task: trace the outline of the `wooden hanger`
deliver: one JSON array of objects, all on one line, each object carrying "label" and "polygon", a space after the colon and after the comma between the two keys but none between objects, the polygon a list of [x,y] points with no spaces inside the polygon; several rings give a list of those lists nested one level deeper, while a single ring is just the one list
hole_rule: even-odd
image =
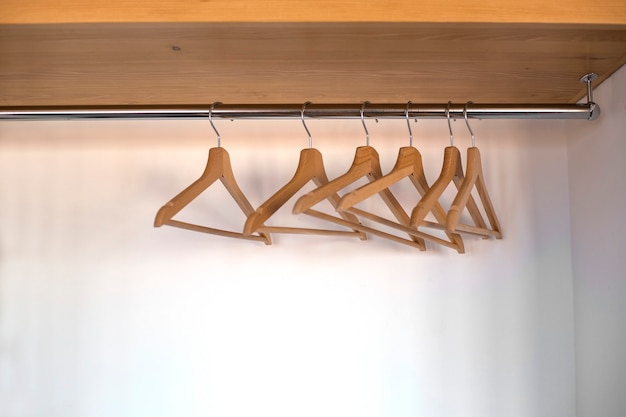
[{"label": "wooden hanger", "polygon": [[[318,187],[329,182],[323,163],[322,155],[317,149],[312,148],[311,137],[304,121],[304,110],[308,102],[302,108],[302,122],[309,136],[309,148],[301,151],[298,165],[295,173],[289,182],[280,189],[252,213],[248,217],[244,227],[243,235],[249,235],[256,231],[263,232],[296,233],[330,235],[350,235],[365,240],[366,234],[352,227],[352,224],[359,224],[358,218],[349,213],[342,213],[341,218],[349,222],[352,231],[346,231],[285,227],[264,226],[264,222],[268,219],[310,181],[314,182]],[[339,200],[339,195],[331,194],[326,197],[335,208]],[[337,224],[346,225],[341,222]]]},{"label": "wooden hanger", "polygon": [[474,146],[475,140],[473,132],[469,124],[467,113],[467,106],[472,102],[467,102],[464,111],[464,117],[472,139],[472,147],[468,148],[467,153],[467,159],[465,177],[462,182],[454,199],[447,216],[447,230],[452,231],[457,229],[461,214],[471,198],[471,192],[475,186],[490,224],[495,237],[500,240],[502,237],[500,225],[492,203],[487,190],[482,169],[481,156],[478,148]]},{"label": "wooden hanger", "polygon": [[293,209],[293,214],[299,214],[310,208],[321,201],[347,187],[358,180],[366,176],[371,180],[382,176],[379,160],[379,156],[376,150],[370,146],[357,147],[353,161],[347,172],[310,192],[300,197],[296,202]]},{"label": "wooden hanger", "polygon": [[[438,178],[431,186],[413,210],[411,216],[411,225],[416,226],[427,223],[424,219],[438,201],[441,196],[451,182],[459,189],[465,177],[462,166],[460,152],[455,146],[449,146],[444,149],[444,158],[441,172]],[[488,230],[478,207],[471,194],[466,199],[464,207],[467,207],[471,218],[475,226],[457,223],[453,230],[449,229],[446,222],[446,230],[478,235],[484,238],[498,235],[494,231]],[[453,144],[453,138],[448,108],[447,115],[451,141]]]},{"label": "wooden hanger", "polygon": [[207,164],[203,173],[200,177],[171,200],[158,210],[154,223],[155,228],[165,225],[222,236],[250,240],[261,241],[268,245],[271,244],[271,238],[269,234],[263,233],[243,235],[244,233],[221,230],[174,220],[172,218],[199,195],[219,179],[247,217],[255,211],[236,182],[232,169],[228,152],[223,148],[219,146],[220,136],[212,122],[211,113],[216,103],[214,103],[209,114],[210,123],[218,136],[218,147],[210,148]]},{"label": "wooden hanger", "polygon": [[[412,146],[412,133],[408,113],[411,102],[407,103],[406,116],[410,137],[410,146],[400,148],[396,163],[390,172],[383,176],[343,196],[337,208],[340,211],[349,211],[355,205],[364,200],[382,192],[390,192],[389,187],[394,184],[407,177],[409,178],[421,197],[429,190],[428,184],[424,173],[421,155],[417,149]],[[454,248],[460,253],[464,253],[464,247],[462,237],[458,234],[449,232],[445,230],[446,220],[446,216],[444,208],[437,202],[430,208],[437,220],[436,229],[444,230],[449,240],[452,245],[445,245]],[[429,222],[426,226],[435,225]],[[427,240],[431,236],[425,234]],[[436,242],[440,243],[439,238]]]},{"label": "wooden hanger", "polygon": [[[299,198],[294,206],[293,214],[313,214],[311,207],[364,177],[371,181],[375,181],[383,176],[379,160],[379,155],[373,147],[366,145],[357,148],[353,162],[347,172]],[[407,228],[405,232],[409,233],[410,241],[402,238],[392,239],[423,250],[427,249],[424,240],[409,226],[410,218],[393,194],[388,190],[382,190],[380,194],[383,200],[399,223]],[[369,142],[369,134],[364,119],[364,105],[368,103],[364,101],[361,111],[361,119],[366,135],[366,142]],[[385,237],[394,236],[383,232],[378,233],[372,227],[366,232]],[[355,209],[352,214],[367,216],[367,212]]]}]

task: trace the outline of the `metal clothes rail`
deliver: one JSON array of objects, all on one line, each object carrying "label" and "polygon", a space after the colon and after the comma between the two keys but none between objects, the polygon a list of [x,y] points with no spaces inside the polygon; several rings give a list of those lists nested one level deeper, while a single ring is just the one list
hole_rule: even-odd
[{"label": "metal clothes rail", "polygon": [[148,106],[51,106],[17,107],[0,106],[0,120],[43,120],[66,119],[166,119],[170,118],[183,119],[205,119],[209,117],[230,119],[249,118],[271,119],[278,118],[317,118],[321,119],[334,118],[407,118],[422,119],[445,118],[504,119],[581,119],[594,120],[600,115],[600,108],[593,100],[592,81],[597,78],[597,74],[589,73],[580,78],[580,82],[587,85],[587,104],[481,104],[469,102],[458,104],[449,102],[445,104],[420,104],[411,102],[398,104],[374,104],[367,102],[356,104],[318,104],[314,103],[294,104],[225,104],[217,102],[211,105],[167,106],[152,105]]},{"label": "metal clothes rail", "polygon": [[[363,108],[362,104],[320,104],[312,103],[306,105],[303,112],[303,104],[216,104],[211,111],[211,105],[169,106],[70,106],[10,107],[0,106],[0,120],[63,120],[86,119],[205,119],[211,114],[213,118],[240,119],[252,119],[299,118],[304,117],[316,119],[357,118],[361,117],[382,119],[387,118],[404,118],[423,119],[446,118],[463,118],[466,103],[438,104],[377,104],[373,103],[367,104]],[[474,103],[467,105],[467,117],[477,119],[582,119],[593,120],[597,118],[601,108],[595,103],[589,102],[582,104],[486,104]]]}]

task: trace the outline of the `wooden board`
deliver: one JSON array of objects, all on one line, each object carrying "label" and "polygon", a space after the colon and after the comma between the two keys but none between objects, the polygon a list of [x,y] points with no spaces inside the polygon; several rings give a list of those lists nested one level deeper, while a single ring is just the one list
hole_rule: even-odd
[{"label": "wooden board", "polygon": [[622,0],[508,0],[443,0],[435,1],[413,0],[377,1],[347,0],[319,0],[313,1],[279,0],[112,0],[103,1],[82,0],[0,0],[0,24],[115,22],[284,22],[480,22],[503,23],[571,23],[594,24],[626,24],[626,3]]},{"label": "wooden board", "polygon": [[0,106],[47,105],[201,104],[214,102],[241,103],[358,102],[364,100],[375,102],[437,102],[456,101],[531,103],[570,102],[583,96],[584,87],[577,81],[584,73],[592,71],[606,77],[624,63],[626,52],[626,25],[450,23],[125,23],[0,25]]}]

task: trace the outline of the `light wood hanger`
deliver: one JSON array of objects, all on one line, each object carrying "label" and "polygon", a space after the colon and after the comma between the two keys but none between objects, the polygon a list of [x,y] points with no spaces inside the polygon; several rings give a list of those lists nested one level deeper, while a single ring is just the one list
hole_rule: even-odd
[{"label": "light wood hanger", "polygon": [[464,113],[464,117],[472,139],[472,146],[467,149],[467,164],[464,178],[458,190],[458,192],[449,210],[447,220],[447,230],[452,231],[457,229],[461,214],[471,198],[471,192],[475,186],[479,196],[495,237],[500,240],[502,237],[500,225],[492,203],[487,190],[482,169],[481,157],[479,150],[475,145],[475,138],[472,130],[470,126],[467,114],[467,108],[471,101],[465,104]]},{"label": "light wood hanger", "polygon": [[[332,218],[324,220],[332,221],[343,226],[347,226],[353,230],[347,231],[320,229],[299,228],[280,226],[276,227],[263,225],[271,216],[288,201],[305,185],[311,180],[319,187],[329,182],[323,163],[322,155],[318,150],[312,147],[312,139],[304,120],[304,109],[308,102],[302,107],[302,121],[305,129],[309,135],[309,148],[301,151],[298,165],[295,173],[289,182],[280,189],[252,213],[248,217],[244,227],[243,235],[249,235],[255,232],[269,232],[324,235],[347,235],[357,237],[363,240],[367,239],[365,233],[351,226],[359,224],[358,218],[350,213],[341,213],[341,219],[330,216]],[[335,207],[339,200],[339,195],[331,194],[325,198]],[[340,222],[335,220],[344,220],[350,223]]]},{"label": "light wood hanger", "polygon": [[347,172],[340,176],[333,179],[329,182],[300,197],[296,202],[293,209],[293,214],[299,214],[310,208],[314,205],[325,199],[329,196],[335,194],[356,181],[366,176],[371,180],[382,176],[379,160],[379,156],[376,150],[370,146],[357,147],[353,161]]},{"label": "light wood hanger", "polygon": [[[419,153],[418,149],[412,146],[413,138],[408,112],[411,102],[408,101],[406,111],[406,117],[410,140],[410,146],[400,148],[396,163],[390,172],[383,176],[343,196],[337,208],[340,211],[350,211],[356,204],[382,192],[386,192],[390,193],[389,187],[403,179],[408,177],[416,189],[421,197],[429,190],[428,184],[424,173],[421,154]],[[462,238],[459,234],[450,232],[445,230],[446,220],[446,215],[444,209],[437,201],[431,209],[437,221],[435,228],[445,231],[451,245],[445,245],[454,248],[460,253],[464,253],[464,247]],[[427,241],[432,235],[424,234]],[[428,222],[423,226],[430,226],[432,222]],[[442,242],[438,238],[437,243]]]},{"label": "light wood hanger", "polygon": [[218,147],[210,148],[207,164],[203,173],[199,178],[158,210],[153,226],[158,227],[165,225],[222,236],[263,242],[267,245],[271,244],[271,238],[269,234],[263,232],[245,235],[240,232],[234,232],[202,226],[171,219],[199,195],[219,179],[246,216],[251,214],[255,211],[236,182],[232,169],[228,152],[221,146],[219,133],[213,124],[211,114],[215,104],[214,102],[209,113],[209,120],[218,137]]},{"label": "light wood hanger", "polygon": [[[449,114],[449,106],[446,114],[448,118],[448,125],[450,133],[451,146],[444,148],[444,158],[441,172],[438,178],[431,186],[413,210],[411,216],[411,225],[416,226],[425,223],[424,219],[438,201],[441,196],[451,182],[459,189],[465,177],[463,170],[459,149],[453,146],[453,137]],[[465,205],[475,226],[457,223],[452,231],[478,235],[484,238],[497,235],[497,233],[487,229],[484,220],[476,203],[470,193],[466,200]],[[446,219],[446,229],[450,231],[448,228]]]},{"label": "light wood hanger", "polygon": [[[369,134],[364,119],[364,107],[367,102],[363,102],[361,110],[361,119],[366,135],[366,146],[357,147],[353,161],[347,172],[299,198],[294,206],[293,213],[298,214],[303,213],[307,214],[320,213],[311,210],[311,207],[331,195],[336,195],[336,193],[365,176],[370,181],[375,181],[383,176],[377,151],[369,145]],[[424,239],[409,226],[410,218],[393,194],[387,189],[380,191],[381,197],[399,223],[406,227],[405,232],[409,234],[410,240],[382,232],[377,232],[371,227],[366,232],[385,237],[394,236],[393,240],[424,250],[426,249]],[[346,210],[342,212],[351,212],[359,216],[372,218],[366,211],[356,210]],[[379,222],[381,218],[375,216]]]}]

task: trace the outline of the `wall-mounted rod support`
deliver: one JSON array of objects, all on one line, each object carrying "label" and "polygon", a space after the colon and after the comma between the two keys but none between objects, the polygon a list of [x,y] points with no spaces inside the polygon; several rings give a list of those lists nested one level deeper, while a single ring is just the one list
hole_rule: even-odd
[{"label": "wall-mounted rod support", "polygon": [[589,103],[593,103],[593,95],[592,82],[596,79],[598,78],[598,74],[594,73],[589,73],[580,78],[580,83],[586,84],[587,88],[587,102]]},{"label": "wall-mounted rod support", "polygon": [[[0,106],[0,120],[41,120],[72,119],[207,119],[212,105],[166,106],[152,105],[145,106],[66,106],[14,107]],[[592,102],[582,104],[487,104],[473,103],[467,111],[467,117],[478,119],[585,119],[592,120],[598,117],[600,110],[599,106]],[[247,119],[302,118],[302,104],[220,104],[213,107],[212,118]],[[408,118],[423,119],[446,118],[447,104],[428,104],[412,103],[407,107],[407,103],[389,104],[372,104],[367,105],[363,116],[370,118]],[[311,103],[306,106],[304,116],[310,118],[361,118],[361,104],[321,104]],[[452,118],[464,118],[465,103],[450,104],[449,113]]]}]

